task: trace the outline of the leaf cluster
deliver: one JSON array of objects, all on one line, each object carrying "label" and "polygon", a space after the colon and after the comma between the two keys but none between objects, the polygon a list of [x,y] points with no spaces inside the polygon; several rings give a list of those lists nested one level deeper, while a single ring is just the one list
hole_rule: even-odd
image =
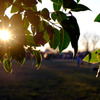
[{"label": "leaf cluster", "polygon": [[[25,50],[26,50],[35,56],[37,62],[36,65],[39,69],[42,60],[40,51],[38,51],[37,52],[36,47],[43,45],[43,46],[47,43],[49,43],[51,48],[56,49],[58,46],[59,50],[59,54],[60,53],[65,49],[67,48],[70,42],[71,42],[72,46],[74,50],[74,58],[78,50],[78,41],[80,34],[79,25],[78,27],[77,19],[73,16],[72,12],[78,12],[83,11],[90,10],[89,8],[84,5],[80,4],[79,3],[80,0],[76,0],[78,1],[76,2],[73,0],[50,0],[53,2],[53,6],[54,12],[51,13],[47,8],[44,8],[39,11],[37,9],[37,5],[39,2],[42,3],[42,0],[0,0],[0,29],[5,28],[3,29],[8,29],[11,33],[11,38],[10,40],[5,42],[3,41],[0,42],[0,56],[1,62],[5,63],[4,64],[4,68],[10,73],[12,72],[11,65],[11,59],[18,61],[22,66],[25,60]],[[5,10],[11,6],[11,13],[13,13],[12,17],[10,18],[6,15],[5,14]],[[31,33],[28,29],[29,25],[31,25]],[[62,7],[65,10],[61,11]],[[56,22],[60,25],[55,25],[57,24],[54,22]],[[53,21],[53,22],[51,21],[52,19]]]}]

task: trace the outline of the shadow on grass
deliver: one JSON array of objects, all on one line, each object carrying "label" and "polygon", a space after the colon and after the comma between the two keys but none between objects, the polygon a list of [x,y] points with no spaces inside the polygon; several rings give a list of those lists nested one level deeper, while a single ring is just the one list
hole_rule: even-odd
[{"label": "shadow on grass", "polygon": [[12,74],[9,75],[8,73],[4,71],[4,69],[2,65],[0,65],[0,100],[34,100],[32,99],[37,100],[95,100],[100,99],[100,78],[95,78],[96,73],[92,72],[90,66],[86,64],[82,66],[79,68],[76,67],[76,62],[74,61],[60,61],[54,60],[56,61],[44,61],[43,60],[42,65],[38,71],[35,67],[31,67],[31,61],[26,61],[23,67],[20,67],[19,64],[14,61],[13,60],[13,64],[12,68],[13,70]]}]

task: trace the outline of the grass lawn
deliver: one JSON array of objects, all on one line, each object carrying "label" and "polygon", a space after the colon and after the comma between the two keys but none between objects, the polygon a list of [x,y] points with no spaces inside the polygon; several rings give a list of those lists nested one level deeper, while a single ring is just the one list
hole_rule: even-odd
[{"label": "grass lawn", "polygon": [[0,66],[0,100],[99,100],[100,98],[100,77],[96,78],[96,72],[92,71],[91,69],[91,65],[88,65],[86,62],[85,64],[80,66],[78,69],[75,61],[59,60],[54,60],[52,61],[43,61],[41,66],[39,70],[36,69],[36,67],[32,67],[31,61],[26,61],[22,68],[20,65],[14,61],[13,60],[13,64],[12,68],[13,70],[12,74],[9,75],[4,69],[1,63]]}]

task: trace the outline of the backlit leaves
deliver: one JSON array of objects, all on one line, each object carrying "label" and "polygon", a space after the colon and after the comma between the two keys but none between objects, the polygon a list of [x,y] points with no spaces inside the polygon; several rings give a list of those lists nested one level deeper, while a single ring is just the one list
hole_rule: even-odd
[{"label": "backlit leaves", "polygon": [[97,50],[92,52],[86,56],[83,60],[84,61],[91,63],[99,63],[100,61],[100,49]]},{"label": "backlit leaves", "polygon": [[61,29],[60,39],[59,48],[60,55],[62,51],[67,48],[70,42],[70,38],[68,34],[68,32],[64,31],[66,30]]},{"label": "backlit leaves", "polygon": [[19,11],[18,7],[14,6],[12,6],[11,11],[11,13],[14,13]]},{"label": "backlit leaves", "polygon": [[95,22],[100,22],[100,14],[98,14],[94,21]]},{"label": "backlit leaves", "polygon": [[28,34],[26,35],[27,39],[27,45],[34,46],[36,46],[36,44],[33,39],[33,36],[32,36]]},{"label": "backlit leaves", "polygon": [[23,20],[24,24],[23,27],[28,28],[29,26],[29,22],[27,18],[25,16]]},{"label": "backlit leaves", "polygon": [[[5,28],[7,28],[11,33],[11,37],[9,41],[10,42],[3,42],[3,44],[0,40],[0,61],[3,62],[5,70],[10,73],[12,72],[11,65],[11,59],[13,59],[20,63],[21,67],[22,66],[25,60],[25,48],[32,48],[30,49],[31,50],[27,49],[31,54],[35,56],[36,60],[36,66],[39,68],[41,64],[42,58],[40,51],[38,51],[37,52],[36,47],[43,45],[43,46],[47,43],[49,42],[51,48],[55,49],[58,47],[59,49],[60,55],[62,51],[67,48],[70,42],[74,50],[74,58],[76,54],[78,49],[78,41],[80,34],[79,28],[78,25],[76,18],[72,15],[71,11],[75,11],[76,12],[90,10],[89,8],[84,5],[80,4],[79,3],[80,0],[51,0],[53,5],[54,12],[50,12],[49,9],[45,8],[42,9],[38,11],[37,6],[37,4],[40,2],[42,5],[42,0],[0,0],[0,29]],[[5,16],[5,11],[10,5],[11,7],[11,13],[13,13],[13,15],[9,18],[6,14]],[[99,22],[100,18],[99,20],[100,15],[99,14],[95,20],[95,21]],[[29,29],[31,25],[31,29],[29,31]],[[6,58],[3,56],[7,56],[7,58]],[[53,22],[51,20],[52,18]],[[69,11],[70,9],[70,13]]]},{"label": "backlit leaves", "polygon": [[36,65],[37,69],[39,69],[42,61],[42,56],[40,52],[41,51],[38,51],[34,50],[33,53],[35,55],[36,61]]},{"label": "backlit leaves", "polygon": [[11,67],[12,63],[8,60],[4,60],[3,65],[4,63],[4,68],[7,72],[11,73],[12,71]]},{"label": "backlit leaves", "polygon": [[56,49],[59,44],[60,40],[60,31],[58,29],[54,28],[54,32],[53,37],[49,43],[51,48]]}]

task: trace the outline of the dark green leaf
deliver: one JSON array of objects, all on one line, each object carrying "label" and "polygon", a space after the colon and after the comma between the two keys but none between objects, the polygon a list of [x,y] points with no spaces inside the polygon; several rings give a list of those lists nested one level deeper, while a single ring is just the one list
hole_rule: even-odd
[{"label": "dark green leaf", "polygon": [[94,21],[95,22],[100,22],[100,14],[98,14]]},{"label": "dark green leaf", "polygon": [[73,9],[77,7],[77,3],[73,0],[63,0],[63,7],[66,8]]},{"label": "dark green leaf", "polygon": [[77,3],[81,2],[79,1],[81,0],[77,0]]},{"label": "dark green leaf", "polygon": [[42,3],[42,0],[37,0],[41,3]]},{"label": "dark green leaf", "polygon": [[42,56],[40,52],[41,51],[35,51],[34,49],[34,53],[36,60],[36,65],[37,69],[39,69],[42,61]]},{"label": "dark green leaf", "polygon": [[12,64],[9,60],[5,59],[3,63],[4,64],[4,68],[7,72],[11,73],[12,71],[11,66]]},{"label": "dark green leaf", "polygon": [[56,14],[57,12],[57,19],[60,24],[63,20],[64,20],[68,19],[66,15],[66,14],[61,11],[57,11]]},{"label": "dark green leaf", "polygon": [[65,31],[67,31],[69,35],[71,42],[71,44],[74,49],[74,56],[75,58],[78,48],[78,41],[80,34],[80,32],[76,18],[73,16],[68,16],[68,20],[65,20],[61,22],[61,24]]},{"label": "dark green leaf", "polygon": [[92,52],[86,56],[83,60],[84,61],[91,63],[99,63],[100,61],[100,49],[97,50]]},{"label": "dark green leaf", "polygon": [[19,11],[19,10],[16,6],[12,6],[11,11],[11,13],[15,13]]},{"label": "dark green leaf", "polygon": [[67,48],[70,42],[70,38],[69,35],[65,30],[61,29],[60,40],[59,49],[60,55],[62,51]]},{"label": "dark green leaf", "polygon": [[59,11],[61,7],[61,5],[53,3],[53,7],[54,11]]},{"label": "dark green leaf", "polygon": [[51,15],[52,19],[55,21],[57,18],[57,13],[53,12]]},{"label": "dark green leaf", "polygon": [[62,5],[63,0],[50,0],[54,3],[57,4]]},{"label": "dark green leaf", "polygon": [[58,29],[54,28],[54,32],[53,37],[49,43],[51,48],[56,49],[59,44],[60,40],[60,31]]},{"label": "dark green leaf", "polygon": [[75,9],[71,9],[71,11],[80,12],[78,11],[82,11],[91,10],[89,8],[82,4],[77,4],[77,7]]},{"label": "dark green leaf", "polygon": [[40,13],[43,17],[44,18],[48,20],[50,20],[49,10],[46,8],[42,9],[42,11]]}]

